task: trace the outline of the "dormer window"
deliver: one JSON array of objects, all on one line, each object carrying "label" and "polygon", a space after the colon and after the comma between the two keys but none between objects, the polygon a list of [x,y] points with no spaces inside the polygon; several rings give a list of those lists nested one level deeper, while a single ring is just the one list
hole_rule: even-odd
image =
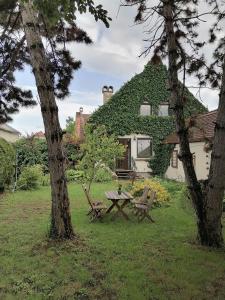
[{"label": "dormer window", "polygon": [[158,115],[161,116],[168,116],[169,114],[169,107],[168,103],[163,104],[159,105],[158,111]]},{"label": "dormer window", "polygon": [[140,115],[143,116],[150,116],[152,113],[152,109],[151,105],[147,103],[143,103],[140,107]]}]

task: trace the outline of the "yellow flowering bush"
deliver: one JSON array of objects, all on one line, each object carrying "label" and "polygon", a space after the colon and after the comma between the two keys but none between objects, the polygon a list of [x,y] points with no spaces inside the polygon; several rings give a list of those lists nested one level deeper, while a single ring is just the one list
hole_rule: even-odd
[{"label": "yellow flowering bush", "polygon": [[[152,190],[156,192],[156,198],[154,202],[155,207],[156,206],[160,206],[170,201],[170,195],[167,190],[163,187],[159,181],[152,179],[146,179],[142,181],[136,181],[133,186],[132,186],[130,191],[133,196],[136,197],[140,197],[142,194],[145,186],[147,186]],[[149,195],[150,197],[150,192],[152,191],[149,191]]]}]

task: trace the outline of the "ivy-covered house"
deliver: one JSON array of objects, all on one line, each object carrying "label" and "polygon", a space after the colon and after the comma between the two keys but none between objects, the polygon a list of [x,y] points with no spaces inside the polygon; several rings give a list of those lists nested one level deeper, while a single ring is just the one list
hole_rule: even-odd
[{"label": "ivy-covered house", "polygon": [[[113,87],[103,87],[103,94],[104,104],[96,111],[92,115],[88,121],[97,126],[101,124],[106,126],[109,133],[113,133],[117,135],[121,143],[126,146],[126,153],[124,159],[117,161],[117,172],[121,172],[133,170],[146,176],[151,173],[159,175],[164,174],[168,166],[170,158],[171,145],[165,145],[163,141],[170,133],[174,131],[174,122],[172,114],[169,107],[169,102],[170,92],[168,88],[168,72],[166,66],[162,64],[161,59],[152,59],[145,67],[142,73],[136,75],[129,81],[122,86],[119,91],[113,94]],[[185,114],[187,116],[207,111],[205,107],[185,88],[186,97]]]}]

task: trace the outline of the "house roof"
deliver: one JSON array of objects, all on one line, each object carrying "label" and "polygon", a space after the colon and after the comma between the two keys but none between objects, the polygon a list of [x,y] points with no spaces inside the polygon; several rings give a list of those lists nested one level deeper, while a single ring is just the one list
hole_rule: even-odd
[{"label": "house roof", "polygon": [[32,133],[32,137],[39,138],[45,138],[45,133],[41,131],[34,133]]},{"label": "house roof", "polygon": [[[212,140],[214,136],[214,131],[217,114],[217,110],[213,111],[190,118],[189,117],[186,121],[187,126],[191,126],[189,128],[189,142],[198,142],[208,140]],[[179,142],[179,138],[177,134],[176,133],[172,133],[165,139],[165,143],[168,144],[178,144]]]},{"label": "house roof", "polygon": [[76,112],[75,127],[75,135],[78,143],[83,142],[84,140],[84,129],[85,125],[90,117],[92,115],[88,114],[83,114],[83,113],[81,110],[80,112]]},{"label": "house roof", "polygon": [[[134,133],[140,133],[152,135],[155,127],[157,127],[157,134],[164,138],[171,132],[175,130],[172,121],[169,127],[163,124],[168,124],[168,120],[157,115],[157,111],[160,104],[169,102],[171,95],[168,85],[168,71],[165,65],[163,65],[160,59],[155,57],[148,63],[140,74],[137,74],[127,82],[111,97],[109,101],[97,109],[92,115],[89,121],[93,124],[106,126],[108,132],[123,136]],[[186,117],[196,114],[206,112],[207,110],[190,92],[186,87],[185,90],[186,103],[184,112]],[[140,118],[140,107],[144,102],[152,105],[153,115],[142,118]]]},{"label": "house roof", "polygon": [[0,130],[1,130],[11,133],[18,135],[20,135],[20,132],[15,129],[7,124],[0,124]]}]

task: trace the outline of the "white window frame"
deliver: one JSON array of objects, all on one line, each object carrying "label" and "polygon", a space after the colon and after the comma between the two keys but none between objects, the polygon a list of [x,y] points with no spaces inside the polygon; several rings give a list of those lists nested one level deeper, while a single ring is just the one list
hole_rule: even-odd
[{"label": "white window frame", "polygon": [[[158,116],[164,117],[169,116],[169,103],[161,103],[158,108]],[[167,107],[167,115],[164,115],[160,114],[160,107],[162,107],[165,106]]]},{"label": "white window frame", "polygon": [[[150,159],[153,155],[153,145],[152,138],[148,137],[138,137],[137,140],[137,159]],[[150,141],[150,152],[148,157],[143,157],[139,155],[139,144],[138,144],[140,140],[146,140]]]},{"label": "white window frame", "polygon": [[[152,105],[147,102],[145,102],[141,104],[140,109],[140,116],[144,116],[142,117],[147,116],[151,116],[152,114]],[[143,114],[142,109],[143,106],[145,106],[149,107],[149,114]]]}]

